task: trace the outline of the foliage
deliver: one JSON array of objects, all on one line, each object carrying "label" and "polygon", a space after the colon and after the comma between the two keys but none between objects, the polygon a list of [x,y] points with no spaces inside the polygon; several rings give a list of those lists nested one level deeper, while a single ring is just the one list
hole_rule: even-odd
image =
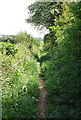
[{"label": "foliage", "polygon": [[28,32],[20,32],[19,34],[15,36],[14,41],[16,43],[21,43],[26,42],[28,47],[29,46],[30,46],[31,43],[36,44],[39,48],[40,44],[39,41],[37,39],[33,38],[28,34],[26,33]]},{"label": "foliage", "polygon": [[29,51],[30,49],[30,53],[34,56],[37,55],[39,58],[41,56],[41,52],[40,51],[42,44],[43,43],[40,43],[37,39],[33,38],[29,35],[28,36],[27,32],[20,32],[19,34],[14,37],[14,41],[16,44],[20,43],[25,45],[23,46],[26,46]]},{"label": "foliage", "polygon": [[14,44],[14,35],[7,35],[9,36],[4,36],[0,37],[0,42],[5,42],[9,41],[10,43]]},{"label": "foliage", "polygon": [[[47,109],[48,114],[47,115],[48,118],[67,118],[71,119],[80,118],[81,116],[81,109],[80,111],[81,102],[80,95],[81,89],[79,86],[81,85],[80,66],[81,62],[80,58],[80,54],[81,48],[80,49],[81,33],[80,23],[81,25],[81,15],[80,17],[81,9],[81,2],[66,3],[66,2],[62,4],[63,11],[62,15],[59,18],[55,18],[54,23],[56,25],[51,27],[52,31],[54,31],[54,38],[56,37],[55,43],[58,45],[56,47],[54,43],[52,46],[54,45],[55,46],[51,49],[52,57],[52,58],[45,63],[42,63],[42,68],[44,71],[44,77],[46,81],[46,87],[48,95],[47,96],[47,105],[48,105]],[[48,50],[48,53],[50,53],[50,50]],[[51,41],[53,40],[51,39],[50,39]],[[77,17],[76,15],[77,13]],[[76,8],[78,9],[75,9]]]},{"label": "foliage", "polygon": [[[36,113],[37,111],[36,104],[38,100],[39,94],[39,84],[40,64],[41,63],[41,70],[43,74],[45,82],[45,86],[48,94],[47,95],[47,118],[58,118],[62,119],[66,118],[73,119],[77,119],[81,117],[81,112],[80,108],[81,104],[80,94],[81,90],[80,86],[81,84],[80,66],[81,64],[80,55],[81,47],[80,49],[81,33],[81,2],[68,2],[70,3],[64,2],[61,6],[57,6],[62,3],[53,3],[49,2],[47,3],[43,3],[35,2],[35,3],[29,6],[29,10],[32,15],[31,14],[30,19],[26,20],[30,23],[34,23],[34,25],[39,26],[43,25],[44,26],[52,30],[51,31],[51,32],[44,37],[43,55],[41,56],[42,52],[40,43],[25,32],[23,34],[22,32],[17,35],[14,39],[15,45],[8,42],[6,43],[2,43],[0,54],[2,58],[2,100],[3,106],[2,104],[3,119],[5,118],[9,119],[16,118],[36,118],[35,112]],[[40,61],[40,63],[38,62],[36,60]],[[53,12],[56,11],[55,13]]]},{"label": "foliage", "polygon": [[[26,47],[27,41],[23,41],[23,39],[20,39],[24,42],[16,44],[15,45],[8,42],[6,43],[1,43],[3,44],[2,48],[5,49],[6,49],[7,46],[9,49],[8,53],[11,53],[13,50],[18,49],[18,50],[14,55],[13,57],[13,54],[5,54],[5,52],[1,53],[0,54],[2,58],[2,115],[3,119],[8,119],[23,118],[27,119],[28,118],[36,118],[37,107],[36,105],[38,100],[39,94],[39,82],[40,64],[35,60],[33,55],[31,55],[31,53],[27,46]],[[35,45],[32,42],[33,46]],[[22,36],[19,38],[23,38]],[[34,42],[34,39],[33,40]]]},{"label": "foliage", "polygon": [[0,49],[0,50],[2,53],[3,54],[9,55],[13,55],[18,52],[18,49],[16,49],[14,44],[12,44],[8,41],[6,42],[2,42]]},{"label": "foliage", "polygon": [[61,3],[57,2],[36,2],[32,4],[28,7],[28,11],[30,16],[28,19],[25,20],[29,23],[34,24],[34,26],[36,26],[40,28],[40,27],[43,28],[41,27],[46,27],[48,30],[49,27],[54,25],[54,20],[55,16],[59,16],[60,15],[62,11],[61,6],[62,3],[60,2]]},{"label": "foliage", "polygon": [[48,52],[52,54],[51,55],[53,54],[51,53],[53,48],[54,50],[57,45],[57,43],[55,42],[57,38],[56,39],[55,33],[57,32],[53,31],[51,32],[50,33],[45,35],[44,38],[44,43],[43,50],[46,51],[50,51]]}]

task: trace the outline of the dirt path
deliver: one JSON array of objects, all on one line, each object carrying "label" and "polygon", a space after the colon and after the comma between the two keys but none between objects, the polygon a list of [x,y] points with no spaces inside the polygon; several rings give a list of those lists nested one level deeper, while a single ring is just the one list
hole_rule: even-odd
[{"label": "dirt path", "polygon": [[[47,93],[44,86],[44,79],[43,81],[41,75],[40,78],[40,86],[39,87],[41,91],[40,94],[38,106],[39,112],[37,113],[38,119],[39,120],[42,118],[45,118],[46,110],[46,106],[45,101],[46,95]],[[47,119],[43,119],[45,120]]]}]

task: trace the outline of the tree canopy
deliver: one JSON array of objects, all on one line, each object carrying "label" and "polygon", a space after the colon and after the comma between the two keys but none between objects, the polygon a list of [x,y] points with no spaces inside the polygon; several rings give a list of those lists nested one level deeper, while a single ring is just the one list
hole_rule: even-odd
[{"label": "tree canopy", "polygon": [[61,3],[57,2],[34,2],[36,3],[32,4],[29,6],[28,7],[29,18],[25,20],[29,23],[35,24],[33,25],[36,26],[39,28],[46,27],[48,30],[49,27],[54,25],[54,20],[57,15],[58,18],[62,11],[61,4],[63,3],[59,2]]}]

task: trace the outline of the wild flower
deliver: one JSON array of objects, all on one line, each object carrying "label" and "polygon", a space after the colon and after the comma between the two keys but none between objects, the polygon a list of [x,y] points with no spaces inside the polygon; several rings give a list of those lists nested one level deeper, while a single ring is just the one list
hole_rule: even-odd
[{"label": "wild flower", "polygon": [[23,86],[22,89],[22,91],[27,92],[28,90],[26,86]]},{"label": "wild flower", "polygon": [[36,63],[39,65],[40,65],[40,63]]}]

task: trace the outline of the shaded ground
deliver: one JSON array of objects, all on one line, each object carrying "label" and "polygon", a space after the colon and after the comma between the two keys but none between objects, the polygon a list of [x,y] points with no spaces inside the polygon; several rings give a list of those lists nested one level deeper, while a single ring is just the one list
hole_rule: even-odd
[{"label": "shaded ground", "polygon": [[[39,112],[37,113],[38,119],[39,120],[40,120],[40,118],[45,118],[46,111],[46,107],[45,100],[47,92],[46,91],[44,85],[44,80],[42,80],[42,76],[40,76],[40,86],[39,87],[41,91],[40,94],[38,106]],[[45,120],[46,119],[44,119],[44,120]]]}]

